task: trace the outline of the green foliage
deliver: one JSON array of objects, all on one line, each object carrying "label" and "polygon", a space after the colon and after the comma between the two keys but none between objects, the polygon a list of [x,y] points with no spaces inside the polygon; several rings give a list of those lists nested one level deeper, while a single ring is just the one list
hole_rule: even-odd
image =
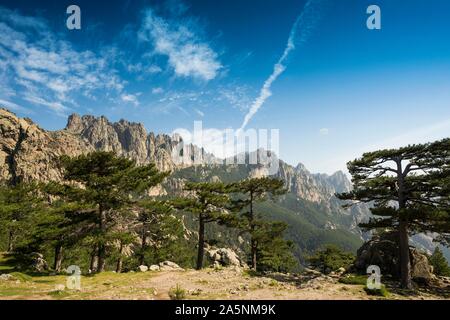
[{"label": "green foliage", "polygon": [[385,286],[386,285],[381,285],[380,289],[370,289],[366,286],[367,287],[364,287],[365,292],[369,295],[376,296],[381,296],[386,298],[389,297],[390,294],[388,290]]},{"label": "green foliage", "polygon": [[183,300],[186,296],[186,290],[182,288],[178,283],[176,286],[176,287],[170,289],[169,292],[169,297],[173,300]]},{"label": "green foliage", "polygon": [[23,282],[27,282],[32,281],[32,277],[26,274],[19,272],[11,272],[10,275],[14,277],[14,278]]},{"label": "green foliage", "polygon": [[259,228],[254,232],[254,238],[258,244],[257,255],[259,263],[258,264],[258,270],[262,271],[266,270],[280,272],[289,272],[293,270],[297,267],[298,263],[293,254],[293,245],[292,241],[287,241],[282,237],[287,228],[287,224],[280,222],[260,222]]},{"label": "green foliage", "polygon": [[433,253],[429,259],[430,262],[433,267],[433,271],[436,275],[443,276],[450,276],[450,266],[449,266],[447,261],[439,247],[436,247]]},{"label": "green foliage", "polygon": [[[286,242],[283,237],[283,233],[287,227],[284,223],[265,221],[255,209],[255,204],[285,193],[284,184],[281,180],[267,177],[242,180],[242,181],[230,184],[227,189],[234,194],[230,208],[234,214],[227,217],[227,223],[241,230],[250,236],[250,265],[255,270],[269,269],[280,270],[291,270],[295,265],[291,251],[293,246],[291,242]],[[256,264],[259,259],[261,264]]]},{"label": "green foliage", "polygon": [[72,181],[82,184],[83,188],[72,186],[70,192],[64,194],[72,196],[74,200],[90,206],[96,211],[95,218],[95,226],[91,239],[98,251],[98,271],[103,271],[105,267],[107,250],[111,250],[111,243],[117,236],[118,230],[124,230],[119,223],[125,219],[121,215],[127,214],[125,209],[132,206],[134,198],[139,198],[145,190],[156,185],[162,181],[168,174],[158,172],[154,165],[136,166],[135,162],[126,158],[118,157],[109,152],[95,152],[72,158],[65,157],[61,158],[61,163],[64,168],[64,178],[68,181]]},{"label": "green foliage", "polygon": [[174,207],[184,212],[188,212],[195,215],[198,220],[198,242],[197,246],[198,250],[196,268],[200,270],[203,266],[205,235],[205,224],[215,222],[219,222],[223,224],[229,224],[225,210],[229,201],[229,197],[227,193],[228,189],[224,184],[219,182],[211,183],[204,182],[202,183],[186,183],[185,190],[190,192],[190,196],[183,198],[174,199],[171,202]]},{"label": "green foliage", "polygon": [[32,230],[32,227],[36,213],[42,210],[42,202],[37,193],[38,185],[34,183],[20,183],[13,186],[0,186],[0,231],[5,234],[5,240],[2,250],[11,252],[18,247],[22,247],[27,245],[29,240],[29,231]]},{"label": "green foliage", "polygon": [[342,250],[338,247],[334,245],[327,245],[324,249],[317,251],[315,255],[311,256],[308,260],[311,266],[319,270],[323,273],[327,274],[333,271],[335,271],[342,267],[347,268],[355,261],[355,257],[352,253],[346,252]]},{"label": "green foliage", "polygon": [[[397,231],[399,235],[399,257],[402,270],[409,270],[409,251],[408,238],[410,234],[425,232],[435,232],[440,234],[439,240],[446,244],[450,239],[450,137],[433,143],[411,145],[397,149],[389,149],[366,153],[360,158],[348,163],[348,169],[352,177],[354,189],[336,196],[343,200],[351,200],[345,206],[350,206],[358,202],[364,202],[373,204],[371,210],[375,218],[371,218],[367,223],[359,224],[363,229],[370,230],[380,228],[384,229],[389,228]],[[403,288],[412,288],[411,275],[404,271],[401,275],[401,283]]]},{"label": "green foliage", "polygon": [[343,277],[338,280],[340,283],[352,285],[364,285],[364,287],[367,283],[368,277],[367,275],[348,275],[344,277]]}]

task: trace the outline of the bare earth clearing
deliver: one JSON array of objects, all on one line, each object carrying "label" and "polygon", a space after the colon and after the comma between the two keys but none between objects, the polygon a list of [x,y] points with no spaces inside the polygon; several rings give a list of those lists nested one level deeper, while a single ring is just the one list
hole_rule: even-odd
[{"label": "bare earth clearing", "polygon": [[[16,278],[8,280],[0,280],[0,299],[72,299],[115,299],[148,300],[169,299],[169,290],[178,285],[186,291],[185,299],[222,299],[226,300],[239,299],[258,299],[337,300],[386,299],[385,297],[371,296],[365,292],[362,285],[351,285],[339,283],[338,278],[325,276],[311,277],[277,274],[266,276],[252,276],[239,269],[228,268],[220,270],[208,269],[200,271],[191,270],[179,271],[134,272],[119,274],[108,272],[92,276],[81,276],[81,291],[67,290],[61,290],[67,279],[65,275],[49,276],[34,276],[30,278],[20,280]],[[439,289],[431,290],[420,289],[413,295],[401,295],[398,290],[387,284],[390,292],[388,299],[449,299],[450,287],[448,283]]]}]

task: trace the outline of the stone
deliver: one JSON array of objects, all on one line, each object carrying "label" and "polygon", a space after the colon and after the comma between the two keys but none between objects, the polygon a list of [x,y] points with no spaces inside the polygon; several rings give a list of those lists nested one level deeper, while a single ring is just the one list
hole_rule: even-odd
[{"label": "stone", "polygon": [[411,275],[414,280],[421,283],[428,284],[433,280],[438,279],[433,273],[433,266],[429,262],[428,257],[415,248],[410,248],[411,262]]},{"label": "stone", "polygon": [[8,274],[1,274],[0,277],[0,281],[10,281],[15,279],[12,275]]},{"label": "stone", "polygon": [[140,265],[137,269],[137,271],[143,272],[147,272],[149,268],[148,267],[144,265]]},{"label": "stone", "polygon": [[[376,265],[380,267],[381,275],[390,275],[397,279],[400,277],[400,271],[398,237],[395,232],[382,234],[382,236],[376,235],[370,240],[363,244],[361,248],[357,250],[357,256],[354,264],[352,267],[353,271],[365,274],[368,266],[371,265]],[[414,247],[410,247],[411,276],[414,281],[423,283],[427,283],[435,279],[432,268],[426,255]]]},{"label": "stone", "polygon": [[159,263],[160,269],[162,271],[184,271],[184,269],[180,267],[180,266],[173,262],[169,261],[166,261]]},{"label": "stone", "polygon": [[49,268],[48,264],[41,253],[34,252],[29,255],[29,256],[31,260],[31,266],[33,270],[37,272],[41,272],[49,270]]},{"label": "stone", "polygon": [[150,271],[160,271],[160,267],[157,265],[151,265],[149,268]]},{"label": "stone", "polygon": [[345,273],[346,271],[347,270],[343,267],[341,267],[335,272],[339,275],[341,275]]},{"label": "stone", "polygon": [[212,264],[215,267],[219,266],[224,266],[228,267],[231,266],[242,267],[246,267],[246,264],[242,262],[238,255],[231,249],[227,248],[220,248],[206,247],[205,250],[205,254],[207,258]]}]

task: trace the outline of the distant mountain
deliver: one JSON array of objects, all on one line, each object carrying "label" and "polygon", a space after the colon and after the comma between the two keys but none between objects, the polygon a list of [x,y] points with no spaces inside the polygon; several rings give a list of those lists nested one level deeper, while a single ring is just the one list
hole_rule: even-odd
[{"label": "distant mountain", "polygon": [[[60,180],[62,176],[56,161],[61,155],[74,156],[96,150],[112,151],[119,155],[134,159],[139,164],[154,162],[160,170],[174,172],[161,187],[153,191],[153,195],[162,195],[179,192],[186,181],[213,181],[218,179],[227,182],[257,176],[264,174],[264,168],[258,165],[213,165],[181,166],[174,163],[171,156],[173,149],[182,141],[180,137],[173,137],[163,134],[148,133],[142,124],[121,120],[112,124],[104,117],[70,115],[65,129],[56,131],[46,131],[28,119],[22,119],[6,109],[0,109],[0,181]],[[355,250],[361,241],[361,233],[356,224],[370,213],[363,206],[357,210],[345,210],[341,208],[341,202],[335,198],[334,193],[347,190],[351,187],[350,183],[341,171],[330,176],[311,174],[300,164],[294,168],[279,159],[279,170],[276,176],[285,181],[289,193],[276,203],[261,204],[261,211],[274,218],[286,221],[291,227],[290,234],[303,251],[310,251],[326,242],[339,242],[348,249]],[[210,162],[215,158],[198,147],[190,145],[193,154],[200,153]],[[338,241],[339,236],[346,241]]]},{"label": "distant mountain", "polygon": [[[163,134],[148,133],[142,124],[122,120],[112,123],[105,117],[70,115],[65,129],[56,131],[46,131],[28,119],[22,119],[6,109],[0,109],[0,181],[60,180],[62,176],[56,161],[61,155],[74,156],[96,150],[111,151],[119,155],[134,159],[139,165],[154,162],[159,169],[173,173],[160,187],[150,191],[152,195],[176,194],[181,191],[184,184],[188,181],[218,181],[229,182],[267,174],[264,166],[251,164],[233,165],[214,164],[208,165],[179,165],[172,160],[172,152],[179,143],[183,143],[181,138],[177,136],[173,137]],[[331,175],[310,173],[301,163],[294,167],[279,159],[279,170],[275,176],[285,181],[289,193],[274,203],[263,203],[258,206],[261,213],[271,218],[284,221],[290,225],[288,236],[297,246],[297,255],[301,261],[303,257],[325,243],[335,243],[354,252],[362,242],[364,236],[358,227],[358,223],[369,218],[370,212],[366,205],[359,205],[347,210],[342,208],[342,202],[335,197],[335,193],[350,190],[352,186],[345,174],[340,171]],[[230,230],[215,226],[214,234],[223,242],[236,248],[240,246],[243,240],[229,234]],[[208,163],[217,162],[215,157],[194,145],[188,145],[191,154],[201,154]],[[185,224],[195,232],[195,225],[188,216]]]}]

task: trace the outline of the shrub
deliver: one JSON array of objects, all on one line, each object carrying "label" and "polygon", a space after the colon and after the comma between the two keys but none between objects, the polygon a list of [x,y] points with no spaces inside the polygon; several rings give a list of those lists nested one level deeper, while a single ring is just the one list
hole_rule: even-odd
[{"label": "shrub", "polygon": [[178,283],[175,288],[171,288],[169,291],[169,297],[173,300],[182,300],[184,299],[186,295],[186,292]]},{"label": "shrub", "polygon": [[450,276],[450,268],[447,261],[439,247],[436,247],[434,252],[429,259],[430,262],[433,267],[433,271],[436,275],[443,276]]},{"label": "shrub", "polygon": [[366,286],[364,289],[368,295],[378,296],[387,297],[389,296],[389,292],[385,286],[383,285],[381,285],[380,289],[370,289]]},{"label": "shrub", "polygon": [[367,283],[368,276],[364,275],[350,275],[339,279],[339,282],[344,284],[355,285],[366,285]]},{"label": "shrub", "polygon": [[24,282],[31,281],[32,281],[32,277],[26,274],[19,272],[13,272],[9,274],[14,277],[14,278]]},{"label": "shrub", "polygon": [[347,269],[354,261],[355,257],[352,253],[343,251],[338,247],[334,245],[327,245],[325,248],[318,251],[312,256],[307,259],[311,266],[319,270],[323,273],[327,274],[340,268],[343,267]]}]

